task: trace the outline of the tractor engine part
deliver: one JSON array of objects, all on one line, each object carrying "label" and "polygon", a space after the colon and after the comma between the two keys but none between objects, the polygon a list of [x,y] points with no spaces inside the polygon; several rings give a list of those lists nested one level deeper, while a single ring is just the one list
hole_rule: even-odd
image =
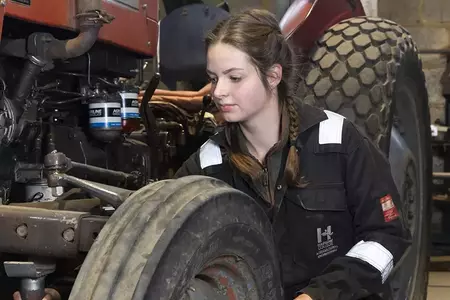
[{"label": "tractor engine part", "polygon": [[44,298],[45,294],[45,277],[55,271],[55,264],[47,264],[49,263],[40,264],[33,262],[11,261],[5,261],[4,263],[5,273],[10,277],[22,278],[21,279],[20,291],[22,300],[40,300]]},{"label": "tractor engine part", "polygon": [[77,0],[77,17],[79,21],[80,34],[76,38],[67,40],[61,40],[55,39],[50,33],[34,33],[29,36],[27,46],[28,59],[25,64],[21,77],[18,83],[11,101],[4,99],[1,103],[0,124],[3,132],[0,132],[0,137],[3,144],[7,145],[15,141],[21,134],[26,123],[21,118],[25,111],[31,108],[26,101],[30,93],[33,84],[38,76],[44,68],[52,68],[53,59],[66,59],[79,56],[87,52],[92,46],[97,39],[99,31],[104,23],[110,23],[113,19],[113,17],[102,11],[101,0],[89,1],[91,0]]},{"label": "tractor engine part", "polygon": [[19,112],[17,110],[17,106],[14,105],[11,99],[8,99],[4,93],[2,93],[2,102],[1,100],[2,108],[0,111],[0,145],[8,145],[15,139],[16,135],[17,121]]},{"label": "tractor engine part", "polygon": [[[29,56],[26,62],[12,99],[7,98],[5,92],[3,92],[0,110],[0,140],[2,145],[8,145],[14,142],[19,138],[28,122],[35,120],[35,108],[32,103],[26,101],[35,80],[46,63],[37,57],[35,56]],[[7,86],[3,79],[3,89],[6,90]]]},{"label": "tractor engine part", "polygon": [[139,112],[139,100],[138,102],[139,89],[136,87],[127,87],[119,93],[122,99],[121,115],[122,117],[122,132],[129,134],[134,131],[138,130],[141,126],[140,125],[141,120]]},{"label": "tractor engine part", "polygon": [[74,169],[79,169],[86,173],[90,174],[94,177],[106,178],[110,180],[115,181],[119,183],[124,183],[138,180],[138,176],[135,174],[131,174],[119,171],[110,170],[90,165],[79,163],[80,162],[71,161],[71,167]]},{"label": "tractor engine part", "polygon": [[160,74],[156,72],[151,79],[146,89],[141,102],[140,109],[140,113],[143,119],[143,123],[146,133],[146,141],[149,146],[152,145],[151,156],[152,163],[151,176],[156,179],[159,178],[159,163],[158,155],[159,137],[157,132],[156,123],[156,119],[149,105],[150,99],[154,93],[160,81]]},{"label": "tractor engine part", "polygon": [[49,187],[46,179],[40,179],[42,180],[37,180],[29,182],[25,187],[25,196],[26,202],[47,202],[56,200],[60,196],[64,193],[64,189],[62,186],[54,187]]},{"label": "tractor engine part", "polygon": [[58,40],[48,33],[33,33],[28,39],[28,52],[38,56],[45,60],[50,61],[58,59],[63,60],[80,56],[90,50],[98,37],[100,29],[103,25],[111,23],[115,18],[102,10],[102,0],[79,0],[76,2],[77,12],[76,18],[78,19],[80,33],[78,36],[72,39],[64,40]]},{"label": "tractor engine part", "polygon": [[110,142],[120,137],[122,132],[121,103],[121,98],[119,94],[108,94],[104,93],[90,100],[89,107],[89,113],[90,133],[98,140],[104,142]]},{"label": "tractor engine part", "polygon": [[25,101],[29,94],[31,90],[33,84],[37,77],[40,73],[42,68],[44,68],[46,64],[46,61],[41,59],[36,56],[30,55],[28,59],[25,64],[19,83],[13,97],[13,101],[22,108],[25,104]]},{"label": "tractor engine part", "polygon": [[49,177],[50,186],[54,185],[55,187],[67,184],[82,188],[84,190],[93,197],[96,197],[112,206],[114,208],[118,208],[134,191],[127,190],[111,186],[85,180],[79,179],[79,178],[62,173],[52,173]]},{"label": "tractor engine part", "polygon": [[106,202],[115,208],[119,207],[134,191],[123,189],[116,187],[88,181],[80,179],[76,177],[65,174],[72,166],[71,160],[69,159],[62,153],[55,151],[45,156],[44,161],[44,166],[47,172],[48,183],[49,187],[57,187],[70,184],[83,189],[94,197],[96,197]]}]

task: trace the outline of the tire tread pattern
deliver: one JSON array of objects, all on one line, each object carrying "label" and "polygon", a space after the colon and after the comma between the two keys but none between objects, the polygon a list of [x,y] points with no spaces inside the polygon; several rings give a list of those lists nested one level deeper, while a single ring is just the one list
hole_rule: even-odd
[{"label": "tire tread pattern", "polygon": [[406,29],[392,21],[375,17],[358,17],[342,21],[327,30],[312,51],[310,56],[308,72],[300,86],[299,92],[305,103],[339,113],[358,125],[381,149],[386,140],[390,128],[389,120],[395,82],[396,71],[403,57],[406,52],[414,52],[417,56],[418,50],[409,33]]}]

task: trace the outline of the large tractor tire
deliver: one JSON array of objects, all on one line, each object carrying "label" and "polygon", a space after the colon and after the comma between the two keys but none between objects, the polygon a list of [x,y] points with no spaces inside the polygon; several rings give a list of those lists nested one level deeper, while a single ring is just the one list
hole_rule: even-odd
[{"label": "large tractor tire", "polygon": [[154,300],[207,299],[217,300],[234,299],[284,299],[275,248],[271,233],[271,225],[263,210],[253,199],[218,180],[202,176],[189,176],[176,180],[165,180],[146,186],[134,194],[114,213],[100,233],[88,254],[77,277],[69,299],[74,300],[132,300],[150,299]]},{"label": "large tractor tire", "polygon": [[417,49],[409,33],[402,27],[392,21],[370,17],[359,17],[342,21],[325,32],[310,55],[309,67],[300,86],[300,92],[307,103],[339,113],[355,123],[390,159],[392,173],[402,199],[402,212],[405,223],[409,228],[412,235],[412,246],[406,254],[391,277],[390,282],[395,299],[426,299],[428,275],[427,271],[429,258],[431,199],[430,191],[431,181],[431,165],[430,122],[427,91],[423,72]]}]

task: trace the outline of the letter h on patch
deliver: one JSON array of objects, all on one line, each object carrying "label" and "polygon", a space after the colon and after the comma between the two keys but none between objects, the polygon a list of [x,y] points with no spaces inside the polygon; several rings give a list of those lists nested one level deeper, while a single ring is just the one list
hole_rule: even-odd
[{"label": "letter h on patch", "polygon": [[327,242],[328,241],[331,240],[333,233],[331,229],[331,227],[330,225],[323,231],[323,233],[321,228],[317,228],[317,240],[318,244],[322,243],[322,239],[326,237]]}]

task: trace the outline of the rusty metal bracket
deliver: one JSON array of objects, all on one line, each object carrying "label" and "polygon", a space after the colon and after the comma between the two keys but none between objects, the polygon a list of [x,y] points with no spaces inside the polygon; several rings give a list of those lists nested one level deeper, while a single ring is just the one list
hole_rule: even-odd
[{"label": "rusty metal bracket", "polygon": [[104,225],[109,218],[108,217],[94,216],[86,216],[81,219],[79,234],[79,244],[78,248],[80,252],[88,252]]},{"label": "rusty metal bracket", "polygon": [[105,11],[101,10],[96,10],[94,11],[86,12],[77,14],[75,17],[78,19],[82,19],[85,23],[82,25],[86,25],[87,22],[93,24],[110,24],[115,18],[113,15],[109,14]]},{"label": "rusty metal bracket", "polygon": [[38,208],[11,206],[0,206],[0,215],[2,230],[0,230],[0,253],[8,253],[48,257],[63,258],[76,257],[79,253],[88,251],[93,242],[108,218],[103,216],[94,216],[84,212],[50,210]]}]

